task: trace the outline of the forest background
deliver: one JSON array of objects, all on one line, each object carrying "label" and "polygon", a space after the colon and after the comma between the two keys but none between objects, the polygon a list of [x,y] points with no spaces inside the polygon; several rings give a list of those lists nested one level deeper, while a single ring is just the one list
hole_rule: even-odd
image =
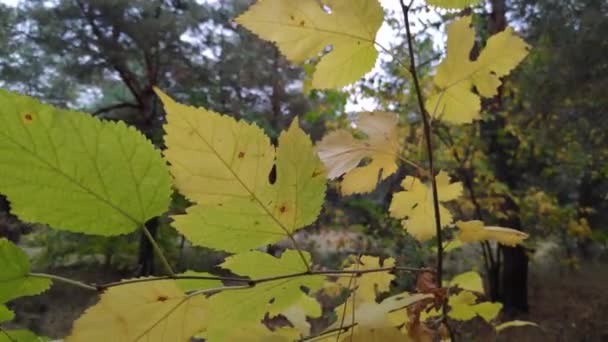
[{"label": "forest background", "polygon": [[[438,128],[438,164],[455,171],[468,195],[455,205],[461,216],[520,229],[532,236],[523,248],[500,248],[484,259],[478,247],[451,252],[451,273],[475,267],[485,275],[489,296],[504,303],[507,315],[537,322],[543,329],[516,331],[527,338],[572,341],[598,341],[608,339],[608,325],[602,317],[608,307],[607,283],[608,211],[608,61],[608,4],[601,0],[489,0],[473,8],[475,26],[482,40],[511,24],[533,48],[527,58],[507,79],[498,98],[484,102],[482,122],[450,132]],[[340,91],[308,91],[309,69],[289,64],[271,44],[260,40],[231,21],[252,3],[247,0],[201,2],[184,0],[136,1],[73,0],[29,1],[0,5],[0,87],[31,95],[45,102],[86,111],[105,119],[127,121],[161,147],[163,112],[152,87],[159,86],[181,101],[257,123],[274,139],[296,117],[316,142],[330,129],[350,126],[354,110],[384,110],[398,112],[414,138],[422,125],[414,113],[415,100],[406,70],[388,55],[383,55],[373,72],[354,85]],[[20,244],[35,261],[35,269],[97,281],[159,273],[150,245],[138,234],[110,238],[94,237],[50,230],[43,226],[24,224],[11,215],[9,203],[0,199],[0,235]],[[336,189],[329,188],[324,212],[314,228],[296,236],[326,265],[338,265],[348,254],[357,253],[391,256],[419,265],[430,252],[405,234],[386,214],[392,192],[398,187],[403,174],[390,177],[374,195],[355,195],[339,201]],[[58,286],[40,297],[16,300],[19,315],[14,323],[48,336],[64,336],[72,323],[95,299],[87,293]],[[440,11],[419,4],[413,12],[421,78],[429,82],[431,69],[443,56],[445,22],[463,13]],[[191,246],[170,226],[167,217],[161,217],[147,224],[178,267],[206,271],[225,255]],[[401,18],[388,5],[389,19],[380,39],[401,57],[407,56]],[[174,198],[171,213],[182,212],[187,205],[183,198]],[[396,286],[406,286],[412,279],[398,279]]]}]

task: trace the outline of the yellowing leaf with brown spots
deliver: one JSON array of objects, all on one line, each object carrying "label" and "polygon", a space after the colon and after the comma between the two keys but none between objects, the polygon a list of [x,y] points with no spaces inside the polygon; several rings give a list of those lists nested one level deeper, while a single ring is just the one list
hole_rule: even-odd
[{"label": "yellowing leaf with brown spots", "polygon": [[[479,118],[479,114],[481,107],[481,96],[486,98],[496,96],[498,88],[501,84],[500,78],[509,74],[527,55],[529,47],[522,39],[515,35],[513,29],[509,28],[489,38],[485,47],[475,61],[470,60],[470,54],[475,42],[475,32],[471,26],[472,16],[466,16],[455,21],[448,26],[448,37],[447,56],[438,67],[433,81],[439,90],[427,99],[426,108],[435,118],[456,124],[469,123]],[[478,93],[471,92],[474,86]]]},{"label": "yellowing leaf with brown spots", "polygon": [[[430,239],[435,236],[436,232],[432,190],[431,186],[423,184],[419,179],[408,175],[400,185],[407,191],[398,192],[394,194],[389,210],[392,218],[404,219],[402,222],[407,231],[419,241],[425,241]],[[445,202],[453,200],[459,197],[462,193],[462,183],[451,183],[448,174],[442,171],[436,177],[437,189],[439,198],[439,202]],[[440,204],[439,210],[440,214],[442,228],[446,225],[451,223],[453,219],[451,214],[447,208]]]},{"label": "yellowing leaf with brown spots", "polygon": [[[357,81],[374,66],[378,53],[374,45],[376,34],[382,23],[384,14],[378,0],[326,0],[322,1],[312,0],[260,0],[247,11],[235,20],[263,39],[275,42],[282,53],[292,62],[300,63],[318,56],[330,45],[333,50],[322,57],[316,68],[312,81],[312,88],[338,88]],[[322,7],[321,3],[327,7]]]},{"label": "yellowing leaf with brown spots", "polygon": [[[187,209],[187,214],[174,216],[173,226],[196,245],[233,252],[241,252],[280,241],[316,219],[324,199],[325,179],[322,164],[314,151],[310,139],[300,128],[296,119],[279,138],[279,146],[276,151],[263,131],[255,125],[200,108],[195,108],[177,103],[162,92],[158,91],[167,113],[165,141],[167,148],[164,153],[169,163],[176,189],[196,204]],[[276,181],[273,185],[269,179],[273,167],[276,167]]]},{"label": "yellowing leaf with brown spots", "polygon": [[[334,179],[344,175],[341,185],[342,194],[347,195],[371,192],[376,188],[379,179],[382,180],[395,173],[398,167],[396,163],[400,150],[397,129],[398,118],[394,113],[376,112],[359,114],[356,123],[357,129],[367,135],[366,139],[355,139],[350,132],[343,130],[334,131],[323,138],[317,145],[317,151],[326,168],[328,179]],[[364,158],[372,159],[367,165],[359,166]]]},{"label": "yellowing leaf with brown spots", "polygon": [[514,246],[523,242],[523,240],[527,239],[529,235],[517,230],[508,228],[491,226],[484,226],[484,223],[480,221],[475,220],[464,222],[459,220],[456,224],[459,230],[457,234],[459,240],[463,242],[474,242],[490,240],[496,241],[504,245],[510,246]]},{"label": "yellowing leaf with brown spots", "polygon": [[208,317],[207,311],[208,307],[207,300],[203,295],[188,297],[172,279],[155,281],[127,284],[109,288],[102,294],[99,302],[87,310],[74,324],[71,335],[64,340],[68,342],[104,342],[108,341],[125,342],[143,341],[158,342],[187,342],[194,335],[205,327],[205,323]]}]

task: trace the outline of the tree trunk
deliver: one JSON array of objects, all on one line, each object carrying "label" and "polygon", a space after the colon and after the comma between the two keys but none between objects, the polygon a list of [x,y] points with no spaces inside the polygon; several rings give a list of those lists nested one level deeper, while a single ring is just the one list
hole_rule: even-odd
[{"label": "tree trunk", "polygon": [[[513,315],[528,312],[528,295],[527,290],[528,268],[528,258],[525,250],[522,246],[514,247],[500,246],[498,257],[502,256],[502,263],[497,259],[497,268],[492,271],[498,273],[502,270],[497,288],[499,300],[503,303],[507,315]],[[504,183],[511,189],[515,189],[519,182],[519,173],[511,161],[511,152],[518,148],[518,138],[508,134],[499,137],[499,133],[504,131],[506,124],[506,119],[499,114],[502,109],[502,92],[500,88],[498,94],[485,108],[496,113],[494,120],[481,123],[482,137],[486,140],[489,154],[497,181]],[[495,34],[506,29],[507,24],[506,15],[506,5],[505,0],[491,0],[492,10],[489,17],[488,28],[490,34]],[[504,195],[505,202],[501,208],[508,218],[499,220],[499,225],[515,229],[522,230],[518,206],[510,196]]]}]

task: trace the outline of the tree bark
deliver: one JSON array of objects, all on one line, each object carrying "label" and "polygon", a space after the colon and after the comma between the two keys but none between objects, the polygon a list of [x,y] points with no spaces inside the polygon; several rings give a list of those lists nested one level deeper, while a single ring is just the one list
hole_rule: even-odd
[{"label": "tree bark", "polygon": [[[497,262],[498,269],[494,269],[491,278],[496,276],[496,272],[500,273],[499,283],[497,287],[499,300],[503,303],[506,314],[512,316],[528,312],[528,259],[525,249],[520,246],[514,247],[500,246],[499,251],[503,263]],[[506,125],[506,119],[498,114],[502,109],[502,92],[499,88],[498,95],[487,104],[486,109],[496,112],[496,117],[491,122],[481,122],[482,137],[486,139],[488,150],[493,166],[497,180],[505,184],[511,189],[515,189],[519,182],[519,173],[511,161],[512,152],[518,148],[518,139],[510,134],[499,138],[499,132],[504,132]],[[488,22],[489,33],[493,35],[506,29],[507,25],[505,0],[491,0],[491,11]],[[501,208],[508,218],[499,220],[499,225],[523,231],[519,215],[519,207],[511,197],[504,195],[505,202]]]}]

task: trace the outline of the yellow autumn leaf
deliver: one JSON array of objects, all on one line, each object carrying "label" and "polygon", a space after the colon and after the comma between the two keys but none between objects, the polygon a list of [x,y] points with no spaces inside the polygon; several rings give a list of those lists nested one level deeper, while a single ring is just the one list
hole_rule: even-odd
[{"label": "yellow autumn leaf", "polygon": [[487,322],[489,322],[496,318],[502,308],[502,303],[483,302],[476,304],[477,297],[472,293],[467,291],[463,291],[455,295],[449,297],[448,304],[450,307],[450,311],[448,312],[448,316],[453,319],[458,320],[465,321],[473,319],[475,316],[479,316]]},{"label": "yellow autumn leaf", "polygon": [[458,239],[465,243],[492,240],[508,246],[514,246],[521,243],[530,236],[529,235],[517,230],[508,228],[491,226],[485,226],[482,221],[474,220],[465,222],[461,221],[455,222],[459,230],[457,234]]},{"label": "yellow autumn leaf", "polygon": [[[447,56],[438,67],[433,81],[439,90],[427,99],[426,107],[435,118],[456,124],[469,123],[479,118],[479,114],[481,107],[481,100],[479,96],[488,97],[495,96],[501,83],[500,78],[510,73],[527,55],[529,47],[522,39],[515,35],[513,29],[509,28],[489,38],[485,47],[475,62],[470,60],[470,54],[475,42],[475,33],[471,25],[472,16],[466,16],[451,23],[448,27],[448,37]],[[471,92],[474,86],[478,94]]]},{"label": "yellow autumn leaf", "polygon": [[[343,130],[334,131],[323,138],[316,146],[318,154],[325,166],[328,179],[334,179],[344,174],[343,180],[341,184],[341,191],[343,195],[349,195],[357,193],[365,193],[373,191],[376,187],[379,179],[383,180],[395,173],[398,167],[396,161],[400,151],[397,128],[398,117],[394,113],[378,112],[360,113],[357,118],[356,125],[357,129],[367,135],[367,139],[355,139],[350,132]],[[368,165],[357,167],[365,157],[371,159]]]},{"label": "yellow autumn leaf", "polygon": [[260,342],[292,342],[298,340],[301,336],[298,330],[290,327],[279,327],[272,330],[261,324],[258,325],[234,328],[229,331],[225,341],[237,341]]},{"label": "yellow autumn leaf", "polygon": [[[395,320],[393,313],[404,309],[424,299],[432,297],[430,294],[411,294],[406,292],[386,298],[378,304],[375,300],[365,301],[357,305],[356,303],[357,299],[352,297],[345,303],[336,309],[337,317],[337,321],[327,329],[331,330],[343,327],[352,327],[347,331],[342,331],[340,341],[362,341],[409,341],[410,338],[406,332],[397,328],[404,323],[405,319],[399,320]],[[336,334],[321,339],[321,341],[336,341]]]},{"label": "yellow autumn leaf", "polygon": [[500,332],[505,329],[512,327],[531,326],[537,326],[539,325],[533,322],[518,320],[512,320],[514,321],[510,321],[499,324],[495,326],[495,331]]},{"label": "yellow autumn leaf", "polygon": [[[354,291],[356,298],[355,307],[358,303],[371,302],[375,302],[377,295],[381,293],[389,290],[391,281],[396,278],[389,270],[382,272],[376,272],[364,273],[358,276],[352,277],[342,277],[338,279],[337,283]],[[381,265],[380,258],[371,256],[364,255],[354,264],[344,269],[361,271],[380,268],[389,268],[395,266],[395,260],[392,258],[385,259]]]},{"label": "yellow autumn leaf", "polygon": [[[425,241],[430,239],[435,236],[436,232],[435,225],[432,187],[424,184],[417,178],[408,175],[400,185],[407,191],[398,192],[394,194],[389,210],[391,217],[402,219],[408,218],[402,222],[407,231],[419,241]],[[449,175],[442,170],[436,177],[438,196],[439,202],[446,202],[458,198],[462,193],[462,185],[460,182],[450,183]],[[453,218],[449,210],[440,204],[439,208],[442,227],[452,222]]]},{"label": "yellow autumn leaf", "polygon": [[450,286],[457,286],[461,289],[480,293],[484,293],[483,282],[481,277],[478,272],[472,271],[462,273],[454,277],[450,282]]},{"label": "yellow autumn leaf", "polygon": [[68,342],[103,342],[110,341],[123,342],[146,341],[166,342],[181,341],[186,342],[199,331],[204,328],[208,315],[208,302],[204,296],[187,296],[173,280],[152,281],[121,285],[109,288],[102,294],[99,302],[87,310],[74,324],[71,335],[64,340]]},{"label": "yellow autumn leaf", "polygon": [[480,0],[427,0],[427,4],[447,9],[462,9],[466,7],[474,5],[480,2],[478,1]]},{"label": "yellow autumn leaf", "polygon": [[300,63],[318,56],[329,46],[333,47],[330,52],[324,55],[316,66],[312,81],[312,87],[321,89],[330,88],[340,88],[358,80],[374,66],[378,53],[374,45],[376,34],[382,23],[384,14],[378,0],[324,0],[323,5],[317,0],[259,0],[256,4],[250,7],[248,11],[238,17],[236,21],[263,39],[275,42],[282,53],[292,62]]},{"label": "yellow autumn leaf", "polygon": [[[189,207],[186,214],[173,216],[173,226],[189,239],[193,244],[233,252],[241,252],[265,245],[275,243],[289,236],[297,230],[311,223],[317,218],[324,199],[325,181],[323,166],[313,149],[310,139],[300,128],[296,119],[279,138],[279,146],[276,151],[263,131],[256,126],[200,108],[195,108],[177,103],[157,89],[167,113],[165,143],[167,147],[164,153],[169,163],[175,187],[196,205]],[[276,182],[271,184],[268,176],[276,165]]]},{"label": "yellow autumn leaf", "polygon": [[[309,317],[319,317],[323,313],[319,302],[308,294],[314,294],[323,287],[327,277],[319,275],[302,275],[304,276],[280,279],[259,283],[252,287],[235,291],[226,291],[213,295],[208,299],[210,308],[209,313],[208,328],[200,335],[208,341],[228,341],[236,322],[241,330],[250,329],[254,330],[261,325],[265,316],[274,317],[286,312],[290,317],[295,319],[294,326],[303,327],[300,320],[303,315]],[[251,251],[231,256],[220,266],[236,274],[254,279],[275,277],[306,272],[308,268],[302,262],[302,256],[309,263],[311,258],[307,252],[299,253],[293,250],[286,250],[279,258],[275,257],[269,254],[258,251]],[[294,305],[303,311],[293,313]]]}]

